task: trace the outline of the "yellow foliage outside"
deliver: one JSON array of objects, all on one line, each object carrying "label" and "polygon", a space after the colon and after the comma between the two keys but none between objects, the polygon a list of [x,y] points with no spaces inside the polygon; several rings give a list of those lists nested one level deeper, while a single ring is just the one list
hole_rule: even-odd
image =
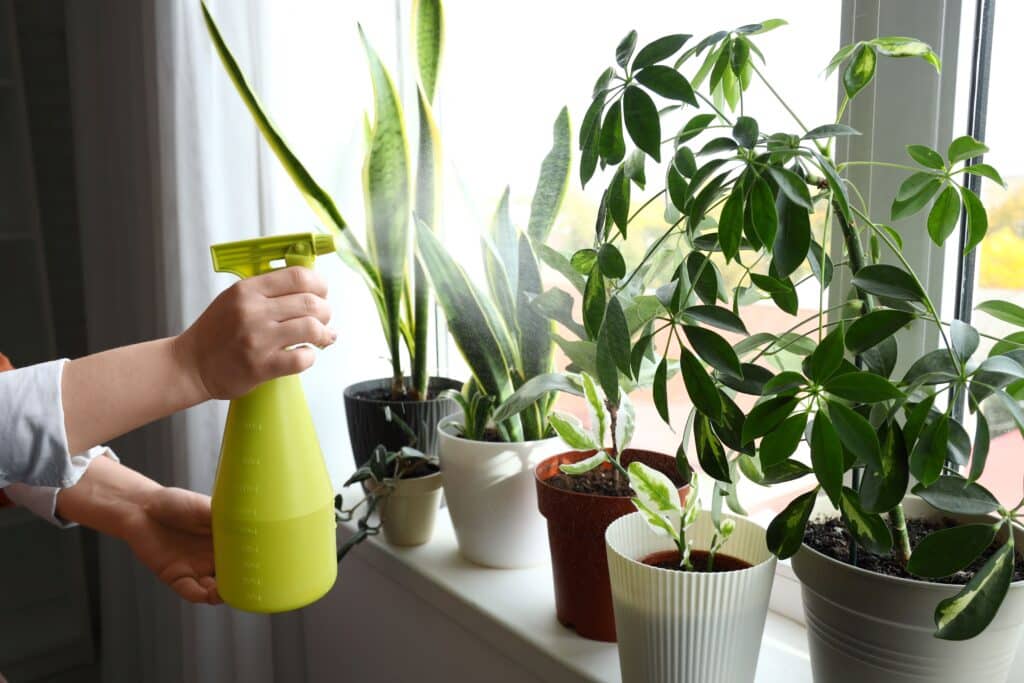
[{"label": "yellow foliage outside", "polygon": [[979,258],[979,287],[993,289],[1024,289],[1024,182],[1011,183],[1008,192],[990,185],[984,197],[989,215],[989,232],[981,244]]}]

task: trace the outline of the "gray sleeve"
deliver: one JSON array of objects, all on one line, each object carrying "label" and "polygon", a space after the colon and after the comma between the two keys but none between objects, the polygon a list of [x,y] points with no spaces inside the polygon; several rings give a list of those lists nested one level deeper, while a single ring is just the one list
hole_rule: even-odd
[{"label": "gray sleeve", "polygon": [[68,449],[61,395],[61,379],[66,358],[23,368],[0,373],[0,486],[13,483],[64,488],[73,484],[81,474],[72,463]]}]

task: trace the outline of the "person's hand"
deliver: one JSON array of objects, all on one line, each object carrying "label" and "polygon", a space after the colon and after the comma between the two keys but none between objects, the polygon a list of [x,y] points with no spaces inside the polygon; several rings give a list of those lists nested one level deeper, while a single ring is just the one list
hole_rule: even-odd
[{"label": "person's hand", "polygon": [[213,550],[210,523],[210,497],[183,489],[161,487],[150,492],[145,503],[126,521],[123,537],[139,560],[181,597],[191,602],[217,604],[222,602],[218,593],[214,576]]},{"label": "person's hand", "polygon": [[301,267],[291,267],[239,281],[218,296],[191,327],[176,338],[175,345],[185,367],[194,374],[210,398],[228,399],[243,395],[258,384],[276,377],[298,373],[313,365],[316,351],[308,347],[288,348],[298,344],[306,343],[322,348],[336,341],[337,333],[326,326],[332,314],[326,299],[327,287],[324,278],[312,270]]}]

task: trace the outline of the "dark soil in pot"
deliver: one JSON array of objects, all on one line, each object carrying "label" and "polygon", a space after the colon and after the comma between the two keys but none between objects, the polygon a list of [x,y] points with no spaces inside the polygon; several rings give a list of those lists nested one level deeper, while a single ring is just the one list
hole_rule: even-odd
[{"label": "dark soil in pot", "polygon": [[693,566],[693,570],[685,570],[680,565],[680,552],[673,550],[657,552],[647,556],[640,560],[643,564],[658,568],[676,571],[688,571],[696,573],[715,573],[735,571],[750,568],[752,564],[744,560],[721,553],[716,553],[710,571],[708,567],[710,552],[702,550],[691,550],[690,559]]},{"label": "dark soil in pot", "polygon": [[[573,463],[593,455],[592,451],[563,453],[544,460],[536,468],[536,480],[539,510],[547,520],[558,620],[584,637],[609,642],[616,641],[614,617],[604,537],[604,533],[610,523],[634,510],[629,489],[602,489],[621,491],[618,495],[603,495],[575,490],[576,486],[601,488],[606,484],[595,484],[603,478],[597,475],[577,482],[568,481],[558,468],[562,464]],[[635,459],[666,474],[680,488],[680,498],[684,500],[688,482],[683,481],[676,470],[674,457],[650,451],[627,449],[620,458],[625,467]],[[606,463],[597,470],[610,479],[611,465]]]},{"label": "dark soil in pot", "polygon": [[457,404],[450,399],[437,397],[446,389],[461,389],[462,381],[435,377],[429,379],[427,400],[393,400],[391,396],[391,378],[386,378],[355,383],[344,390],[344,400],[350,440],[354,459],[357,467],[365,463],[376,446],[381,443],[390,451],[410,445],[409,436],[396,424],[386,419],[384,408],[388,408],[410,426],[416,435],[415,447],[428,454],[436,453],[436,425],[444,418],[459,411]]},{"label": "dark soil in pot", "polygon": [[[966,568],[950,576],[937,579],[924,579],[911,574],[891,555],[880,555],[858,548],[856,567],[887,576],[946,584],[965,585],[1000,546],[1002,542],[996,541],[973,563]],[[850,536],[841,520],[832,518],[821,522],[813,522],[805,528],[804,544],[817,551],[838,561],[850,564]],[[957,522],[951,518],[935,519],[911,519],[906,520],[911,548],[915,548],[920,540],[932,532],[957,526]],[[1018,552],[1015,556],[1014,582],[1024,579],[1024,557]]]}]

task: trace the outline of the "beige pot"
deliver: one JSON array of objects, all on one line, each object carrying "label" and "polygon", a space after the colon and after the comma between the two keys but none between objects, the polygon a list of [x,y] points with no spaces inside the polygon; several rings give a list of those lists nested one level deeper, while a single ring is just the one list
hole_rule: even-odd
[{"label": "beige pot", "polygon": [[385,497],[378,507],[385,538],[389,544],[399,546],[412,546],[421,545],[429,541],[433,534],[437,512],[439,508],[443,490],[440,471],[423,477],[394,480],[395,486],[389,495]]}]

